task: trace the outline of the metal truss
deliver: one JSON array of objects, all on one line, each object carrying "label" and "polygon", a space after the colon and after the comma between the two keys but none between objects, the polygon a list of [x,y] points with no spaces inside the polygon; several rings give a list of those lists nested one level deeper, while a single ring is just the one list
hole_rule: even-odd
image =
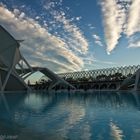
[{"label": "metal truss", "polygon": [[113,75],[117,73],[121,73],[122,75],[128,77],[126,76],[131,75],[135,73],[140,67],[140,65],[135,66],[135,65],[131,66],[117,67],[103,69],[99,69],[86,71],[82,71],[69,73],[65,73],[59,74],[59,76],[64,78],[67,79],[71,78],[73,79],[84,78],[84,77],[88,78],[90,77],[95,78],[100,75],[107,75],[105,76]]}]

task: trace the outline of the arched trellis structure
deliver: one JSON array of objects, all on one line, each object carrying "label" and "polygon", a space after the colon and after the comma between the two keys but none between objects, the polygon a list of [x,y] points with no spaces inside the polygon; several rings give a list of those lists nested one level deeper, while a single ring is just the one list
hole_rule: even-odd
[{"label": "arched trellis structure", "polygon": [[135,66],[135,65],[131,66],[127,66],[117,67],[102,69],[99,69],[86,71],[82,71],[69,73],[65,73],[59,74],[59,76],[65,79],[77,79],[84,78],[84,77],[88,78],[93,77],[91,78],[96,79],[98,76],[103,75],[109,76],[112,75],[119,74],[117,73],[121,74],[126,77],[130,75],[133,75],[140,67],[140,65]]},{"label": "arched trellis structure", "polygon": [[[120,80],[124,80],[117,89],[120,90],[127,90],[131,88],[131,89],[136,90],[140,90],[140,65],[135,66],[136,65],[130,66],[116,67],[104,69],[100,69],[87,71],[82,71],[70,73],[63,73],[58,75],[68,81],[70,80],[79,81],[77,80],[87,78],[88,80],[92,79],[92,81],[96,82],[101,81],[106,83],[108,81],[112,81],[113,77],[115,81]],[[113,88],[114,85],[109,86],[112,88]],[[119,78],[121,79],[116,79]]]}]

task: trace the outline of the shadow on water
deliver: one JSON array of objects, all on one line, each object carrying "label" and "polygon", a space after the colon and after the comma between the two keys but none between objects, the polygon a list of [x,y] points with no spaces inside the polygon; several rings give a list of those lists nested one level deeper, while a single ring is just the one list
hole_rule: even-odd
[{"label": "shadow on water", "polygon": [[79,139],[85,139],[89,140],[96,139],[105,139],[111,140],[115,139],[124,140],[138,139],[140,135],[140,117],[139,119],[140,111],[140,92],[109,92],[105,91],[103,92],[94,92],[86,93],[88,92],[77,93],[73,93],[61,92],[57,93],[53,92],[45,93],[46,92],[34,93],[6,93],[0,95],[0,136],[12,136],[16,139],[28,139],[32,140],[39,139],[45,140],[62,139],[66,140],[70,139],[74,140]]}]

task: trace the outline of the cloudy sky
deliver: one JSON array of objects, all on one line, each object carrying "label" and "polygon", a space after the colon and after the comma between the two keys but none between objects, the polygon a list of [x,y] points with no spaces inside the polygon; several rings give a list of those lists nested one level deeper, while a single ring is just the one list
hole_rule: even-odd
[{"label": "cloudy sky", "polygon": [[0,0],[0,24],[8,30],[16,39],[20,40],[24,40],[21,45],[21,49],[22,53],[32,66],[40,66],[47,67],[56,72],[61,72],[76,71],[119,66],[130,65],[135,65],[140,64],[140,7],[140,0]]}]

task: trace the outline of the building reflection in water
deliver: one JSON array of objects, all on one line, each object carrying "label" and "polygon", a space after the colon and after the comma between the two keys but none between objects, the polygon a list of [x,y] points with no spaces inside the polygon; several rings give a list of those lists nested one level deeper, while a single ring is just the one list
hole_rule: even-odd
[{"label": "building reflection in water", "polygon": [[65,93],[37,93],[9,94],[5,94],[0,96],[0,112],[1,114],[0,119],[4,119],[6,124],[6,122],[11,120],[12,124],[19,124],[18,129],[23,129],[19,126],[24,127],[24,133],[29,132],[29,130],[34,134],[43,134],[43,137],[48,136],[55,138],[66,139],[83,139],[87,140],[98,139],[114,139],[121,140],[125,138],[130,139],[136,135],[140,133],[139,129],[140,127],[140,118],[138,117],[140,114],[140,94],[137,92],[105,92],[83,93]]}]

